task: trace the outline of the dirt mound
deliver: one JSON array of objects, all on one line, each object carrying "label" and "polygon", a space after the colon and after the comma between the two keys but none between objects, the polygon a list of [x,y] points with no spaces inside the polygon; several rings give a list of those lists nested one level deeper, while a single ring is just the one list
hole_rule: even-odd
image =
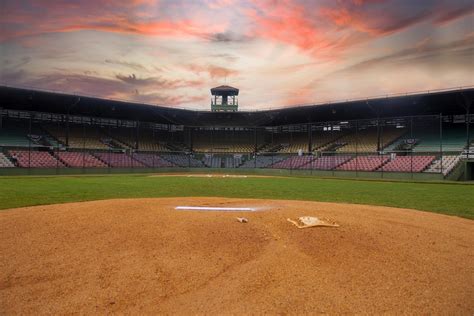
[{"label": "dirt mound", "polygon": [[[290,314],[347,313],[472,314],[474,310],[474,271],[472,267],[474,256],[474,221],[460,218],[402,209],[344,204],[286,201],[210,198],[171,198],[167,199],[114,200],[33,207],[0,211],[0,314],[61,314],[77,312],[83,314],[116,312],[125,313],[174,313],[185,314],[208,313],[286,313]],[[286,219],[313,216],[330,219],[341,226],[336,228],[318,228],[298,229]],[[173,210],[178,205],[205,206],[253,207],[263,210],[254,212],[202,212]],[[240,223],[235,219],[239,216],[247,217],[249,223]]]}]

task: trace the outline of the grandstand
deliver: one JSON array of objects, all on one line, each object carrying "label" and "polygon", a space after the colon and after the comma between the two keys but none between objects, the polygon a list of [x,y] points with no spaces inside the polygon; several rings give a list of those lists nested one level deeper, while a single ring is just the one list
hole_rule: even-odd
[{"label": "grandstand", "polygon": [[[406,131],[402,129],[387,128],[382,132],[377,132],[377,129],[371,128],[364,130],[354,131],[338,139],[337,142],[340,145],[336,147],[336,151],[342,153],[363,152],[368,153],[372,153],[380,151],[386,146],[391,144],[403,135]],[[379,136],[383,134],[383,137]]]},{"label": "grandstand", "polygon": [[257,156],[254,158],[249,159],[243,163],[243,164],[239,167],[243,169],[248,168],[268,168],[273,165],[287,158],[284,156],[267,155],[269,154],[266,155],[261,155]]},{"label": "grandstand", "polygon": [[[21,97],[30,91],[3,87],[0,92],[6,106],[0,109],[0,167],[4,170],[47,168],[58,169],[141,169],[205,168],[220,169],[266,169],[295,170],[316,174],[320,171],[331,171],[333,175],[355,172],[361,173],[411,174],[422,174],[426,177],[447,178],[454,174],[457,178],[463,172],[453,172],[469,163],[467,152],[473,151],[474,128],[467,129],[463,105],[456,96],[459,91],[452,91],[439,95],[407,96],[399,100],[400,106],[395,110],[391,107],[384,108],[384,118],[375,117],[371,109],[375,106],[383,108],[386,100],[374,100],[370,108],[363,102],[256,112],[198,112],[128,104],[118,104],[111,101],[94,99],[94,104],[101,104],[102,110],[94,114],[94,105],[86,98],[82,98],[69,119],[51,105],[62,101],[62,95],[35,91],[39,102],[34,108],[43,112],[33,112]],[[413,106],[413,98],[431,106]],[[473,89],[461,90],[464,95],[473,93]]]},{"label": "grandstand", "polygon": [[106,168],[108,165],[91,154],[87,152],[57,152],[56,157],[65,165],[72,168]]},{"label": "grandstand", "polygon": [[291,157],[271,165],[271,168],[282,169],[298,169],[305,165],[310,164],[315,158],[312,156],[291,156]]},{"label": "grandstand", "polygon": [[381,166],[389,161],[389,157],[385,155],[376,156],[374,155],[369,155],[367,156],[359,156],[352,159],[342,164],[336,168],[336,170],[353,171],[374,171],[380,168]]},{"label": "grandstand", "polygon": [[133,158],[147,167],[160,168],[164,168],[175,167],[176,165],[156,154],[150,153],[134,153]]},{"label": "grandstand", "polygon": [[384,171],[395,172],[422,172],[435,160],[435,156],[416,156],[411,155],[409,156],[398,156],[384,164],[378,169],[383,169]]},{"label": "grandstand", "polygon": [[102,149],[106,150],[114,147],[118,148],[122,148],[115,143],[114,143],[111,138],[101,132],[99,127],[93,126],[78,126],[76,125],[67,127],[55,125],[45,125],[44,129],[60,143],[70,148],[74,148],[81,149],[79,148],[92,149]]},{"label": "grandstand", "polygon": [[204,153],[250,153],[255,151],[254,133],[250,131],[246,131],[221,129],[215,129],[211,130],[198,130],[193,133],[192,147],[194,151]]},{"label": "grandstand", "polygon": [[110,152],[98,152],[93,155],[106,164],[111,167],[118,168],[129,168],[140,167],[142,168],[147,166],[144,164],[134,158],[134,157],[124,153]]},{"label": "grandstand", "polygon": [[339,166],[353,158],[351,156],[343,155],[334,155],[332,156],[325,156],[314,159],[314,160],[307,164],[302,166],[300,169],[326,170],[333,170]]},{"label": "grandstand", "polygon": [[7,147],[29,147],[32,142],[25,133],[27,129],[11,126],[4,126],[2,129],[2,133],[0,133],[0,146]]},{"label": "grandstand", "polygon": [[160,155],[162,158],[170,162],[179,167],[191,167],[198,168],[205,167],[205,165],[202,161],[195,158],[191,155],[188,155],[183,153],[177,154],[179,153],[165,153]]},{"label": "grandstand", "polygon": [[48,152],[44,151],[20,150],[10,150],[9,155],[13,161],[17,163],[18,167],[29,168],[60,168],[65,167],[65,165]]}]

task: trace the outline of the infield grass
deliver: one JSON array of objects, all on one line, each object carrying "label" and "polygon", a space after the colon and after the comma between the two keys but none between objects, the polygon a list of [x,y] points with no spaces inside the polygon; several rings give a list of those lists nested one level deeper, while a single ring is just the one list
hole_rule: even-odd
[{"label": "infield grass", "polygon": [[118,198],[175,197],[230,197],[298,200],[353,203],[408,208],[464,217],[474,220],[474,185],[449,183],[423,183],[327,179],[303,177],[233,178],[193,178],[178,176],[167,176],[153,177],[149,175],[112,175],[110,176],[82,176],[10,177],[0,178],[0,209],[37,205]]}]

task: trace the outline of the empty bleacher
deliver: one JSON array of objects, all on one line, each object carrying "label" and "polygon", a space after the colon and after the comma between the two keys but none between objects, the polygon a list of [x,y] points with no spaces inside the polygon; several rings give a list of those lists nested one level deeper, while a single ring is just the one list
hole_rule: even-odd
[{"label": "empty bleacher", "polygon": [[165,153],[159,155],[161,156],[161,157],[177,166],[182,167],[194,167],[198,168],[200,167],[204,167],[204,165],[202,161],[198,160],[193,157],[189,155],[183,154],[169,153],[171,154]]},{"label": "empty bleacher", "polygon": [[57,152],[55,155],[63,162],[69,167],[76,168],[104,168],[108,165],[91,154],[86,152]]},{"label": "empty bleacher", "polygon": [[357,152],[374,153],[383,148],[390,145],[407,132],[403,129],[387,128],[383,129],[383,133],[381,133],[380,140],[380,148],[378,148],[379,136],[376,128],[370,128],[363,130],[356,131],[358,132],[353,131],[338,139],[337,143],[342,144],[336,150],[337,152],[344,153],[353,153]]},{"label": "empty bleacher", "polygon": [[163,158],[156,154],[148,153],[133,153],[133,158],[148,167],[161,168],[171,167],[175,167],[175,165],[169,161]]},{"label": "empty bleacher", "polygon": [[249,153],[255,151],[254,134],[249,131],[226,131],[197,131],[194,133],[193,144],[193,151],[200,153]]},{"label": "empty bleacher", "polygon": [[19,126],[19,128],[13,125],[8,126],[3,126],[0,132],[0,146],[9,147],[28,147],[36,144],[28,137],[27,130],[23,127]]},{"label": "empty bleacher", "polygon": [[339,139],[344,136],[344,132],[338,131],[316,131],[312,133],[312,150],[315,151],[324,151],[330,144],[335,142]]},{"label": "empty bleacher", "polygon": [[224,162],[224,167],[227,168],[235,168],[239,167],[242,163],[242,157],[236,156],[238,157],[231,156],[233,157],[226,156]]},{"label": "empty bleacher", "polygon": [[315,158],[314,156],[291,156],[291,157],[276,163],[270,166],[271,168],[282,169],[297,169],[312,162]]},{"label": "empty bleacher", "polygon": [[287,158],[286,156],[268,155],[260,155],[256,157],[256,158],[245,161],[240,167],[241,168],[266,168]]},{"label": "empty bleacher", "polygon": [[432,129],[419,129],[415,131],[413,138],[417,140],[416,146],[413,148],[413,152],[449,152],[460,153],[467,145],[465,128],[460,127],[444,127],[441,136],[439,129],[434,130]]},{"label": "empty bleacher", "polygon": [[446,176],[447,175],[457,166],[459,162],[461,157],[458,155],[459,156],[451,155],[447,155],[449,156],[444,156],[441,158],[436,159],[426,170],[425,172],[432,173],[441,173]]},{"label": "empty bleacher", "polygon": [[63,163],[57,159],[48,152],[47,151],[9,150],[9,154],[12,158],[12,159],[16,161],[19,167],[30,168],[62,168],[66,166]]},{"label": "empty bleacher", "polygon": [[129,155],[124,153],[106,152],[101,152],[93,154],[98,158],[105,163],[111,167],[118,168],[127,168],[142,167],[140,168],[146,167],[144,164],[134,159]]},{"label": "empty bleacher", "polygon": [[389,156],[384,155],[377,156],[373,155],[371,156],[358,156],[340,165],[336,170],[353,171],[375,171],[384,164],[389,161]]},{"label": "empty bleacher", "polygon": [[314,160],[307,164],[300,167],[300,169],[326,170],[332,170],[335,168],[351,159],[352,157],[348,155],[338,155],[336,156],[326,156],[320,157]]},{"label": "empty bleacher", "polygon": [[222,158],[220,157],[209,156],[205,156],[203,160],[205,166],[212,168],[221,168]]},{"label": "empty bleacher", "polygon": [[[69,127],[68,144],[68,148],[87,149],[109,149],[113,146],[112,138],[102,133],[99,128],[92,126],[80,126],[72,125]],[[62,143],[67,144],[66,137],[67,134],[65,126],[51,125],[45,125],[44,127],[47,132]]]},{"label": "empty bleacher", "polygon": [[392,159],[378,169],[387,172],[422,172],[432,163],[436,156],[414,155],[408,156],[397,156]]},{"label": "empty bleacher", "polygon": [[306,152],[308,151],[309,139],[307,132],[300,132],[298,133],[289,133],[275,134],[273,137],[273,143],[281,144],[281,148],[277,151],[280,153],[298,153],[299,151]]}]

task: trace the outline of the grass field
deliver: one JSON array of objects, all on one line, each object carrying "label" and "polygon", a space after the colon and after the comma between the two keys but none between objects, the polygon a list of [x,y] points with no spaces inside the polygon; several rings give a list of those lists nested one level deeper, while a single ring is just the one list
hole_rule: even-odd
[{"label": "grass field", "polygon": [[474,185],[449,183],[422,183],[325,179],[299,177],[261,178],[195,178],[171,176],[153,177],[146,175],[115,175],[111,176],[4,177],[0,179],[0,209],[69,202],[119,198],[206,196],[278,199],[352,203],[389,206],[422,210],[474,219]]}]

